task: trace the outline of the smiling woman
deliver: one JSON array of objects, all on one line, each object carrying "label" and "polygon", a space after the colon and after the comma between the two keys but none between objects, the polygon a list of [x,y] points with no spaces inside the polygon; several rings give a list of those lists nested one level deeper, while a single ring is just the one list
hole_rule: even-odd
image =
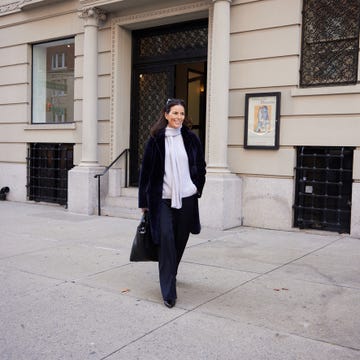
[{"label": "smiling woman", "polygon": [[181,127],[185,117],[185,110],[183,105],[176,105],[171,108],[171,109],[169,113],[165,113],[165,117],[168,122],[168,127],[173,128],[179,128]]},{"label": "smiling woman", "polygon": [[158,120],[150,130],[151,135],[146,145],[140,173],[139,190],[139,207],[149,212],[150,228],[153,242],[159,245],[159,272],[161,292],[166,306],[170,308],[174,306],[177,298],[176,285],[176,278],[179,264],[186,246],[190,233],[196,234],[200,233],[200,225],[198,205],[198,199],[201,195],[205,180],[205,164],[202,146],[198,137],[190,129],[191,124],[185,113],[185,102],[181,99],[169,99],[163,109]]}]

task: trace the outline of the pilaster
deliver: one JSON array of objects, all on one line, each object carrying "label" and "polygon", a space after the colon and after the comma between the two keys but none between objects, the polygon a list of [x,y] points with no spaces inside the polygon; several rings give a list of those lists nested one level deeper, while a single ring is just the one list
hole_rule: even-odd
[{"label": "pilaster", "polygon": [[82,132],[82,153],[80,166],[98,166],[97,146],[98,136],[98,126],[97,122],[98,112],[98,88],[97,84],[98,66],[98,30],[99,22],[106,19],[104,11],[94,8],[90,8],[82,11],[78,16],[84,19],[84,62],[83,66],[84,70],[83,81],[82,123],[83,121]]},{"label": "pilaster", "polygon": [[[93,176],[103,171],[103,167],[99,167],[98,160],[98,86],[97,82],[98,74],[98,27],[100,22],[106,19],[105,12],[96,8],[89,8],[81,11],[79,17],[84,19],[84,62],[82,116],[82,151],[80,164],[69,171],[68,186],[68,207],[70,212],[82,213],[90,215],[95,213],[97,206],[97,180]],[[104,198],[105,187],[107,191],[107,183],[102,178],[103,182],[101,198]]]},{"label": "pilaster", "polygon": [[228,141],[229,83],[230,49],[230,0],[213,0],[213,7],[210,12],[211,16],[209,30],[210,45],[209,54],[210,70],[209,79],[208,116],[207,131],[208,135],[207,142],[207,148],[208,162],[206,183],[200,205],[201,218],[203,225],[215,228],[224,229],[240,226],[242,222],[242,186],[241,179],[236,175],[230,172],[227,161]]},{"label": "pilaster", "polygon": [[210,73],[211,83],[209,100],[209,120],[207,129],[208,133],[208,168],[210,172],[229,172],[227,162],[228,115],[229,99],[229,86],[230,32],[230,0],[213,0],[213,8],[211,43]]}]

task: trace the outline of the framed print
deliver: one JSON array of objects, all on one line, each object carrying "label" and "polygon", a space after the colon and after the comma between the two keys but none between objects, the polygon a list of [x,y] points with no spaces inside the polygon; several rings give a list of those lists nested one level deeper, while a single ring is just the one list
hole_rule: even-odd
[{"label": "framed print", "polygon": [[272,93],[268,93],[246,94],[245,99],[245,121],[244,144],[244,148],[251,149],[279,149],[280,110],[280,102],[281,92],[274,92]]}]

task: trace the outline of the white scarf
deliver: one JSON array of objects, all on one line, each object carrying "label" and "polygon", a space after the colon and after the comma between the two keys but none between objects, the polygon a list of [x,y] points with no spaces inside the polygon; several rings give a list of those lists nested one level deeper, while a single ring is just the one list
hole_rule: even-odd
[{"label": "white scarf", "polygon": [[170,176],[171,180],[171,207],[174,208],[179,209],[182,207],[181,186],[181,166],[177,154],[177,150],[175,145],[174,147],[174,138],[177,136],[181,136],[181,128],[173,128],[167,127],[165,131],[165,152],[169,159],[169,163],[165,162],[166,170]]}]

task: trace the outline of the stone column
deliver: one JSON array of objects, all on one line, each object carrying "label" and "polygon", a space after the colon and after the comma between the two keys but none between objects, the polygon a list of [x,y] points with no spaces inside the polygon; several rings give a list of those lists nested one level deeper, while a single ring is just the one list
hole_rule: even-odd
[{"label": "stone column", "polygon": [[[97,206],[97,181],[94,177],[95,174],[102,172],[103,168],[98,165],[98,83],[98,30],[99,22],[106,19],[104,12],[96,8],[90,8],[82,11],[78,16],[84,20],[83,79],[82,125],[82,143],[81,160],[79,166],[74,167],[69,173],[68,186],[68,205],[69,211],[88,214],[93,214]],[[107,182],[104,178],[102,181],[103,186],[101,191],[104,193]]]},{"label": "stone column", "polygon": [[105,19],[104,13],[94,7],[83,11],[79,16],[84,19],[84,49],[83,72],[83,88],[82,117],[83,126],[82,127],[82,153],[80,166],[97,166],[98,164],[97,148],[98,134],[97,125],[98,109],[98,88],[97,84],[98,64],[98,22]]},{"label": "stone column", "polygon": [[200,202],[200,207],[202,223],[207,226],[223,229],[240,226],[242,222],[241,207],[242,209],[241,184],[241,179],[229,170],[227,161],[228,141],[229,86],[230,54],[230,10],[231,0],[213,0],[212,18],[210,51],[209,98],[209,116],[207,126],[208,141],[207,154],[208,163],[207,172],[207,179],[203,194],[203,198]]},{"label": "stone column", "polygon": [[211,42],[211,71],[210,104],[208,132],[209,136],[208,163],[209,171],[228,172],[227,167],[227,148],[228,126],[229,80],[229,59],[230,37],[230,6],[231,0],[213,0],[213,18]]}]

